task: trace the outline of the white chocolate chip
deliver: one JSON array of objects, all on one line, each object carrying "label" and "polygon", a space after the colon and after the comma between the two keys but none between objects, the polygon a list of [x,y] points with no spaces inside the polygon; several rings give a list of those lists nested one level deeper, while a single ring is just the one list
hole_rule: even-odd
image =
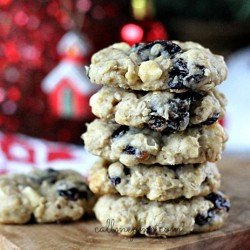
[{"label": "white chocolate chip", "polygon": [[156,44],[151,48],[150,53],[151,55],[156,56],[158,55],[162,47],[161,44]]},{"label": "white chocolate chip", "polygon": [[4,191],[0,189],[0,197],[2,198],[8,196],[3,192]]},{"label": "white chocolate chip", "polygon": [[32,207],[36,207],[39,203],[41,197],[34,189],[29,186],[25,187],[22,191],[22,192],[27,198],[29,200]]},{"label": "white chocolate chip", "polygon": [[153,61],[149,60],[151,61],[142,62],[142,63],[139,68],[138,74],[140,78],[143,82],[149,82],[157,80],[161,77],[162,73],[162,71],[157,62]]},{"label": "white chocolate chip", "polygon": [[113,48],[126,51],[130,49],[130,47],[127,43],[123,42],[119,43],[116,43],[112,45]]}]

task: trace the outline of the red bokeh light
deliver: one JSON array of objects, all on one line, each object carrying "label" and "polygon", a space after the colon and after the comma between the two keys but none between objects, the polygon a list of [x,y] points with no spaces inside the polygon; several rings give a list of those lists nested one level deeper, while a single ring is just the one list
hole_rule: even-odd
[{"label": "red bokeh light", "polygon": [[144,30],[138,25],[130,23],[125,25],[124,25],[122,29],[121,30],[121,36],[122,40],[126,42],[131,45],[135,43],[137,43],[141,42],[144,34]]}]

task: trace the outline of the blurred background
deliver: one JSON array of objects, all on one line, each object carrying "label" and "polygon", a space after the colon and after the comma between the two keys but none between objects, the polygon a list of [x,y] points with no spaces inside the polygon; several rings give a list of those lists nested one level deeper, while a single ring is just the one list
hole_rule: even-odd
[{"label": "blurred background", "polygon": [[[191,40],[210,48],[213,52],[225,56],[230,72],[227,80],[219,87],[227,96],[229,101],[227,114],[224,120],[224,125],[227,129],[230,136],[227,150],[246,152],[250,152],[250,117],[248,107],[250,91],[250,0],[244,0],[154,0],[36,0],[0,0],[0,134],[2,151],[0,158],[11,158],[8,145],[15,141],[15,136],[26,135],[35,139],[38,144],[40,139],[45,139],[49,141],[69,143],[77,145],[82,144],[80,136],[85,130],[85,123],[93,119],[88,105],[89,97],[98,89],[88,81],[82,67],[89,64],[91,55],[96,51],[116,42],[124,41],[130,44],[158,39]],[[19,151],[17,159],[26,158],[29,151],[22,152],[12,148],[11,153]],[[21,138],[22,146],[29,140]],[[59,151],[54,154],[54,158],[59,157]],[[7,137],[7,142],[2,139]]]}]

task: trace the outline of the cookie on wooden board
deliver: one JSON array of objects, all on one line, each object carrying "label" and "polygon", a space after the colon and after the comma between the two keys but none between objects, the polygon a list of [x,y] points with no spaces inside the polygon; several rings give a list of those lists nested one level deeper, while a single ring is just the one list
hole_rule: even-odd
[{"label": "cookie on wooden board", "polygon": [[89,189],[81,174],[72,170],[52,170],[54,169],[40,170],[37,169],[27,174],[9,174],[0,176],[0,197],[1,201],[0,206],[0,223],[11,224],[23,224],[29,222],[32,218],[39,223],[44,223],[66,221],[74,221],[79,219],[86,213],[91,213],[96,199],[93,193]]}]

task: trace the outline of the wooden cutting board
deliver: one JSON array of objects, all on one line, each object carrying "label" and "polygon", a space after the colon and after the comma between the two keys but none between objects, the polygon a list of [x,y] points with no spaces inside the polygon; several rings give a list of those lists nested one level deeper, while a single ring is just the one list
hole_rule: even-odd
[{"label": "wooden cutting board", "polygon": [[69,250],[92,249],[151,249],[180,249],[185,250],[190,249],[192,250],[197,249],[224,249],[226,250],[235,249],[239,250],[250,249],[250,161],[244,160],[239,157],[232,157],[224,156],[224,158],[219,164],[222,175],[222,186],[221,190],[230,196],[232,205],[229,218],[222,229],[211,233],[195,234],[179,237],[164,239],[147,238],[143,237],[129,238],[124,237],[111,233],[94,232],[101,226],[95,219],[67,224],[37,225],[11,226],[13,225],[0,225],[0,250]]}]

